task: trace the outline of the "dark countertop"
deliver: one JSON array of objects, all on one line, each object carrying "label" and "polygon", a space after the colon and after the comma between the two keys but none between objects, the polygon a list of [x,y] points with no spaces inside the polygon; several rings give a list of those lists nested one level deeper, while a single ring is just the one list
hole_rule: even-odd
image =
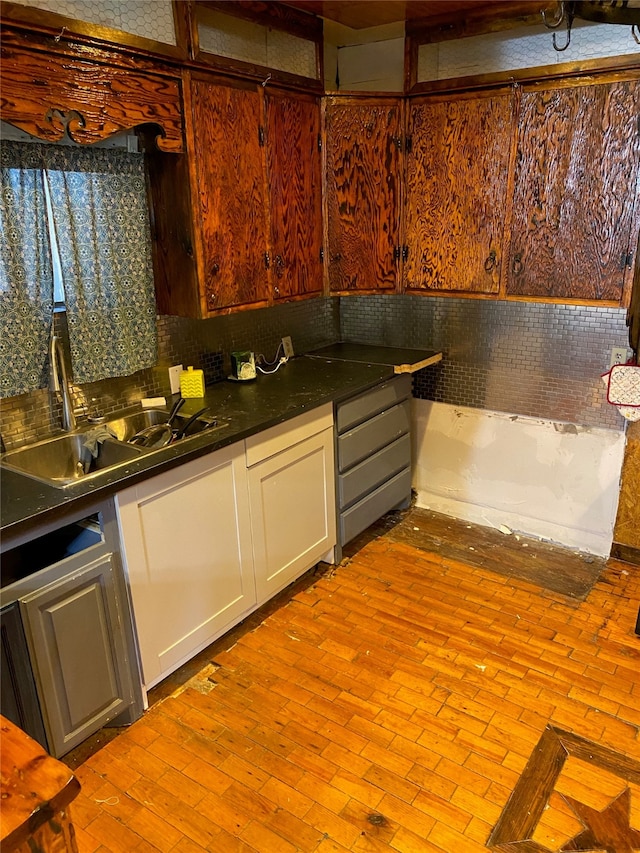
[{"label": "dark countertop", "polygon": [[[366,390],[379,382],[392,377],[394,372],[391,365],[347,361],[302,356],[291,360],[271,376],[259,374],[256,380],[244,383],[225,381],[207,387],[205,402],[212,414],[229,423],[227,428],[194,436],[182,442],[145,455],[126,465],[62,489],[58,489],[4,468],[0,468],[0,511],[3,551],[39,533],[58,525],[66,519],[109,498],[118,491],[149,477],[238,441],[325,403],[339,401]],[[202,399],[186,400],[181,411],[186,414],[192,414],[203,405]]]},{"label": "dark countertop", "polygon": [[337,342],[307,353],[310,357],[320,357],[340,360],[389,366],[393,367],[395,373],[411,373],[441,361],[442,353],[437,351],[429,350],[361,344],[346,342]]}]

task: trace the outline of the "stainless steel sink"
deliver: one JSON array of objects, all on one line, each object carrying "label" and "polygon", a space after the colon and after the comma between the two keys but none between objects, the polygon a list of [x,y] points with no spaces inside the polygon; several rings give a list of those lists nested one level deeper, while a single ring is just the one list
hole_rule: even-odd
[{"label": "stainless steel sink", "polygon": [[[166,423],[169,415],[166,410],[158,409],[148,409],[125,413],[107,421],[105,425],[113,431],[119,441],[126,442],[143,429],[148,427]],[[205,430],[219,429],[228,425],[205,413],[192,422],[188,429],[185,438],[195,435]],[[180,413],[174,417],[173,426],[177,432],[188,422],[190,416]]]},{"label": "stainless steel sink", "polygon": [[[144,428],[167,422],[169,412],[161,409],[138,410],[124,412],[101,425],[89,426],[4,453],[0,458],[1,465],[58,488],[63,488],[85,480],[90,480],[107,470],[118,468],[150,453],[159,452],[163,448],[151,448],[127,443],[131,438]],[[220,429],[229,425],[225,422],[221,422],[205,413],[190,424],[182,441],[205,431]],[[85,445],[93,429],[108,428],[115,436],[97,444],[97,455],[95,459]],[[188,423],[189,415],[178,414],[174,419],[173,428],[178,431]]]},{"label": "stainless steel sink", "polygon": [[122,466],[144,455],[144,450],[135,446],[108,439],[97,445],[97,457],[93,458],[90,451],[84,446],[91,431],[82,431],[62,435],[9,451],[2,456],[0,464],[40,481],[60,488],[74,484],[81,480],[91,479],[106,470]]}]

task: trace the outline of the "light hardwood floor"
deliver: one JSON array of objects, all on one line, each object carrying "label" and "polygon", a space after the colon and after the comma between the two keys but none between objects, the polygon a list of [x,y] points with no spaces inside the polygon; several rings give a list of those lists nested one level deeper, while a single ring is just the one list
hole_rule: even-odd
[{"label": "light hardwood floor", "polygon": [[[524,850],[594,849],[571,839],[593,830],[596,812],[618,813],[618,828],[597,830],[611,835],[616,853],[634,851],[640,825],[640,639],[633,633],[640,600],[640,568],[611,560],[583,601],[443,554],[433,544],[418,548],[385,531],[362,544],[343,565],[309,576],[260,623],[214,646],[197,674],[159,699],[144,716],[76,768],[83,791],[71,807],[80,853],[189,853],[239,851],[266,853],[337,853],[341,851],[402,851],[408,853],[470,853],[489,849],[512,850],[511,842],[530,839]],[[467,552],[472,558],[474,530],[468,527]],[[504,810],[526,767],[524,781]]]}]

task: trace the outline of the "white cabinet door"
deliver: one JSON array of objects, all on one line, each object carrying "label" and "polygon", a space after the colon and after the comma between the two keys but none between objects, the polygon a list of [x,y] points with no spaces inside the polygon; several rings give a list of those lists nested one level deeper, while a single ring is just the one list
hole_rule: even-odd
[{"label": "white cabinet door", "polygon": [[[288,430],[286,424],[265,433],[264,447],[275,449],[283,445],[287,447],[253,465],[249,470],[249,486],[257,596],[260,605],[322,559],[331,559],[330,553],[336,542],[333,420],[329,411],[329,418],[315,423],[325,427],[309,437],[301,438],[305,431],[300,429],[297,419],[293,419]],[[255,458],[255,447],[252,454],[249,439],[246,446],[248,459]]]},{"label": "white cabinet door", "polygon": [[151,687],[234,625],[255,606],[256,596],[253,567],[244,444],[238,443],[143,482],[117,495],[117,507],[137,631],[145,688]]}]

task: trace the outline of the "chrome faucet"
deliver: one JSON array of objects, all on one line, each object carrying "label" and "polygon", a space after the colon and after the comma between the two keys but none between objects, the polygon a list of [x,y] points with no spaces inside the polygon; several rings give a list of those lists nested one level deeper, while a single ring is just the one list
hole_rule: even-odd
[{"label": "chrome faucet", "polygon": [[72,401],[61,342],[58,336],[54,335],[51,337],[50,353],[51,384],[53,392],[59,395],[62,403],[62,428],[67,431],[72,431],[76,429],[77,424]]}]

